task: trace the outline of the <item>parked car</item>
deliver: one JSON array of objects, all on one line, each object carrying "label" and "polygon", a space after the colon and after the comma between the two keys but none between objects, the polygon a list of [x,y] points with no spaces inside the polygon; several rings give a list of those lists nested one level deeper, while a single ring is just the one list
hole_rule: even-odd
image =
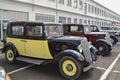
[{"label": "parked car", "polygon": [[0,67],[0,80],[11,80],[10,76],[7,74],[6,74],[5,70],[1,65]]},{"label": "parked car", "polygon": [[90,25],[75,24],[65,24],[63,25],[64,27],[64,35],[77,36],[87,37],[88,41],[91,41],[93,45],[97,48],[99,52],[102,56],[107,55],[109,54],[111,49],[112,49],[112,45],[110,35],[108,33],[100,32],[91,32],[91,31],[90,27],[91,29]]},{"label": "parked car", "polygon": [[119,36],[118,32],[115,31],[112,27],[113,26],[100,26],[90,25],[91,29],[91,32],[105,32],[110,34],[110,37],[112,41],[113,46],[117,44],[119,40]]},{"label": "parked car", "polygon": [[61,73],[65,78],[74,80],[78,78],[82,73],[83,70],[84,72],[90,69],[94,66],[97,59],[97,56],[98,52],[96,48],[90,44],[89,43],[85,37],[78,37],[64,36],[63,33],[63,25],[58,23],[52,23],[34,22],[23,22],[18,21],[16,22],[10,22],[7,27],[7,33],[6,42],[5,44],[2,52],[4,52],[6,57],[6,60],[11,63],[13,63],[17,60],[23,61],[31,63],[40,65],[41,64],[47,64],[52,62],[57,63],[59,63],[59,69]]}]

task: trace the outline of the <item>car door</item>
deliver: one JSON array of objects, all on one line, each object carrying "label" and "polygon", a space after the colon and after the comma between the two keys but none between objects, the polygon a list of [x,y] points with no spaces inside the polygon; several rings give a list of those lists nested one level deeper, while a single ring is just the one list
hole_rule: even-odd
[{"label": "car door", "polygon": [[[26,56],[35,58],[39,58],[48,59],[52,58],[49,51],[48,46],[47,40],[44,40],[43,37],[43,26],[39,25],[32,24],[28,24],[25,26],[26,30],[25,34],[26,36],[26,43],[25,44]],[[45,55],[48,54],[47,56]]]},{"label": "car door", "polygon": [[10,28],[12,29],[10,29],[11,31],[9,34],[11,35],[6,38],[7,39],[7,43],[9,43],[9,42],[13,44],[16,48],[18,51],[19,55],[23,55],[24,57],[25,53],[25,51],[24,44],[25,46],[25,41],[23,37],[24,37],[24,28],[23,24],[12,24]]}]

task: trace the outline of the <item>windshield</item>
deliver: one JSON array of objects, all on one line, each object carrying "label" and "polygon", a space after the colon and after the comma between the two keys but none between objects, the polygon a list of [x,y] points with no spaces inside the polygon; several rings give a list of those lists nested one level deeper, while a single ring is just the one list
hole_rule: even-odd
[{"label": "windshield", "polygon": [[46,34],[47,37],[52,36],[59,35],[63,35],[63,26],[58,24],[48,24],[50,25],[46,24],[45,26]]},{"label": "windshield", "polygon": [[110,27],[101,27],[102,30],[112,30],[112,28]]}]

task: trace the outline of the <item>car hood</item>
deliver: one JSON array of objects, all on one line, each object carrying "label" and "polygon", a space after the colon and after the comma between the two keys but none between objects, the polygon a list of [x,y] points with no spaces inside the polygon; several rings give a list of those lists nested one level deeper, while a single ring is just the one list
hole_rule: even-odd
[{"label": "car hood", "polygon": [[63,36],[59,37],[54,37],[48,38],[48,41],[61,42],[73,43],[77,45],[79,45],[80,44],[82,39],[85,39],[83,37],[79,37],[69,36]]}]

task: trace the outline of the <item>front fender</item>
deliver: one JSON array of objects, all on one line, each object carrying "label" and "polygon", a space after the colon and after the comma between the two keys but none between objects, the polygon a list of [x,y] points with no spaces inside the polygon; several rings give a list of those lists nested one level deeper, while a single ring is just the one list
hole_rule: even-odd
[{"label": "front fender", "polygon": [[65,50],[61,52],[57,55],[56,55],[54,59],[58,59],[58,60],[65,56],[71,56],[79,61],[84,61],[85,59],[82,54],[74,50],[70,49],[69,50]]},{"label": "front fender", "polygon": [[98,43],[98,42],[102,42],[106,44],[111,47],[112,47],[112,43],[111,43],[104,39],[101,39],[97,40],[94,44],[94,45]]}]

